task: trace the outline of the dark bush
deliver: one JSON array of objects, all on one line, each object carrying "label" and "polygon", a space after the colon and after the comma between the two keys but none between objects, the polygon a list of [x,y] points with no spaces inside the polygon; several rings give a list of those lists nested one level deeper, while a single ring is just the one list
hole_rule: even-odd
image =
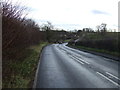
[{"label": "dark bush", "polygon": [[74,40],[72,40],[67,43],[70,45],[74,45],[75,44]]},{"label": "dark bush", "polygon": [[93,48],[104,49],[110,51],[117,51],[118,53],[118,40],[116,39],[102,39],[98,40],[85,40],[77,42],[76,43],[75,45],[79,46],[83,46]]},{"label": "dark bush", "polygon": [[[8,0],[7,2],[7,0],[4,2],[2,2],[2,7],[3,5],[2,10],[3,10],[2,15],[2,43],[3,57],[3,61],[6,58],[10,60],[11,59],[15,59],[15,57],[19,56],[21,50],[24,50],[24,48],[31,46],[31,45],[41,43],[39,42],[45,40],[44,35],[45,35],[44,32],[40,31],[39,27],[34,21],[30,19],[26,19],[24,15],[23,16],[23,11],[24,13],[25,9],[24,7],[20,7],[20,5],[12,5],[10,1]],[[10,52],[9,54],[7,53]],[[11,58],[12,57],[14,58]]]}]

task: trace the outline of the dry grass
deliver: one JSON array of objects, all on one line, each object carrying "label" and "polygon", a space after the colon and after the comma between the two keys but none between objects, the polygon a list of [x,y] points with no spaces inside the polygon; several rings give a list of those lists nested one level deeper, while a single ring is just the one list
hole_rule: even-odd
[{"label": "dry grass", "polygon": [[32,88],[33,83],[35,75],[36,69],[37,69],[37,65],[39,60],[39,55],[43,47],[48,44],[47,42],[43,42],[43,43],[37,45],[31,46],[29,47],[31,48],[24,49],[23,53],[24,52],[26,53],[22,54],[21,59],[23,61],[17,60],[7,60],[5,63],[4,61],[3,70],[4,68],[3,74],[4,78],[3,76],[3,88]]}]

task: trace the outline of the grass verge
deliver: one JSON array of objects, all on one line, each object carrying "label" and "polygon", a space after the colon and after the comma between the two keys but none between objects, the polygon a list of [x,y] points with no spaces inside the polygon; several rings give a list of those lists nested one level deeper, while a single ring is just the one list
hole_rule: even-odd
[{"label": "grass verge", "polygon": [[68,42],[72,39],[66,39],[68,40],[64,40],[64,42]]},{"label": "grass verge", "polygon": [[35,75],[36,69],[37,69],[37,65],[39,60],[39,55],[43,47],[48,44],[47,42],[43,42],[43,43],[38,44],[40,45],[35,45],[25,49],[24,51],[23,49],[23,53],[25,53],[20,57],[24,57],[20,59],[22,60],[9,60],[5,62],[4,63],[5,68],[3,68],[4,72],[3,81],[3,88],[32,88]]},{"label": "grass verge", "polygon": [[92,51],[105,54],[111,55],[117,57],[119,57],[120,53],[118,52],[113,52],[102,49],[91,48],[82,46],[77,46],[69,45],[67,46],[80,49],[89,50],[87,51]]}]

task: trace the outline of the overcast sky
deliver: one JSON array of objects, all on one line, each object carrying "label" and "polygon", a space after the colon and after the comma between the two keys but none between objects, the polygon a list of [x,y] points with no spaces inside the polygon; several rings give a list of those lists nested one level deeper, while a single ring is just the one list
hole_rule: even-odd
[{"label": "overcast sky", "polygon": [[118,1],[120,0],[11,0],[14,2],[19,1],[17,2],[21,2],[21,4],[27,6],[29,10],[29,13],[27,17],[30,18],[34,19],[40,26],[43,23],[47,23],[45,22],[49,21],[57,28],[68,30],[81,29],[89,27],[95,29],[97,25],[99,25],[102,23],[106,23],[107,25],[108,30],[109,28],[114,29],[118,29]]}]

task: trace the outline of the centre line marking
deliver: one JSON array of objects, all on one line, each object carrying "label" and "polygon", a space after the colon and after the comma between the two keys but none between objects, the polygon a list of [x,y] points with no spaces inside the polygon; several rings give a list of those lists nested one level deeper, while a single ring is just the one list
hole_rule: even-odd
[{"label": "centre line marking", "polygon": [[81,63],[81,64],[85,64],[84,63],[78,60],[75,60]]},{"label": "centre line marking", "polygon": [[80,59],[82,61],[88,64],[90,64],[90,63],[84,60]]},{"label": "centre line marking", "polygon": [[90,64],[90,63],[82,59],[78,58],[78,56],[74,57],[88,64]]},{"label": "centre line marking", "polygon": [[84,64],[84,63],[78,60],[72,56],[70,56],[71,58],[82,64]]},{"label": "centre line marking", "polygon": [[107,77],[104,75],[98,72],[95,72],[98,74],[108,80],[112,83],[120,87],[120,85]]},{"label": "centre line marking", "polygon": [[107,74],[119,80],[120,80],[119,78],[112,74],[108,72],[105,73]]}]

